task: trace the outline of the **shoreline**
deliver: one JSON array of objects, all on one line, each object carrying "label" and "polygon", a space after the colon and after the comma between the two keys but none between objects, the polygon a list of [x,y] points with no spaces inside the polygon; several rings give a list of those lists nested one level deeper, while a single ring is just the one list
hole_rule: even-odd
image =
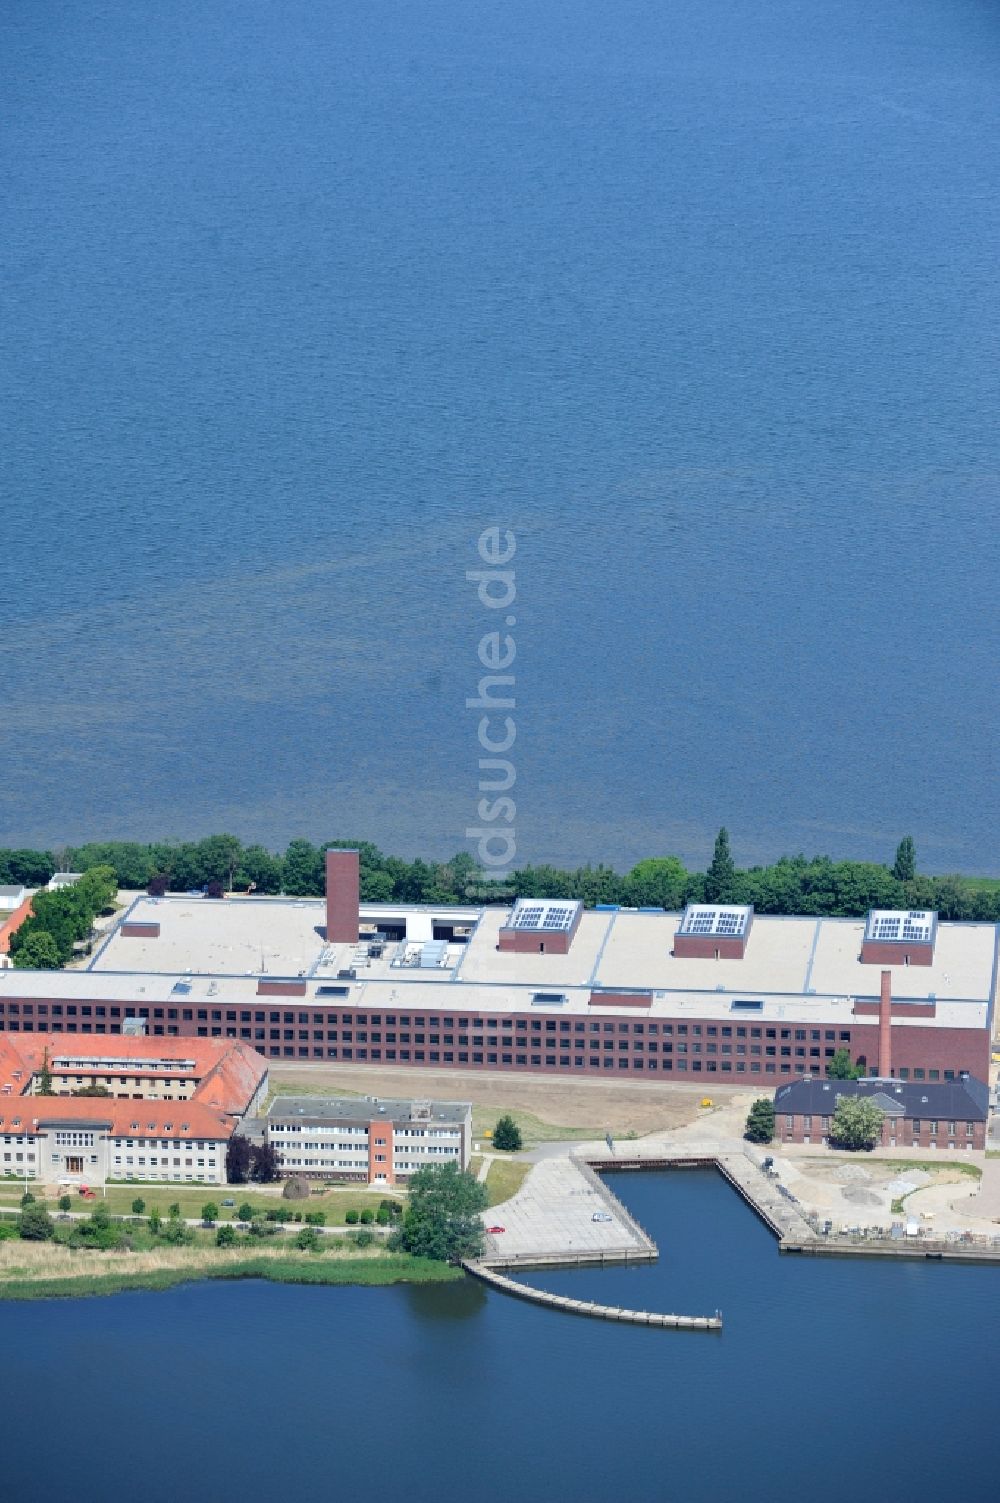
[{"label": "shoreline", "polygon": [[170,1266],[148,1268],[82,1267],[80,1271],[30,1275],[11,1279],[0,1275],[0,1303],[36,1300],[95,1297],[134,1291],[161,1292],[182,1284],[209,1281],[258,1279],[271,1282],[335,1287],[352,1286],[384,1287],[403,1283],[420,1284],[456,1282],[466,1276],[459,1267],[398,1253],[346,1258],[286,1253],[276,1255],[256,1254],[215,1259],[186,1259]]}]

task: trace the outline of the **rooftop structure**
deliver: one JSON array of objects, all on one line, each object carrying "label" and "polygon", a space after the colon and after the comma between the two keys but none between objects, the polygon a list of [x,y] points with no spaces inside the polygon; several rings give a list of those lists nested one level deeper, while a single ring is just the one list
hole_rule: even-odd
[{"label": "rooftop structure", "polygon": [[544,953],[567,954],[581,920],[583,905],[579,900],[555,900],[522,898],[517,900],[509,917],[501,923],[499,931],[499,948],[505,952],[540,954]]},{"label": "rooftop structure", "polygon": [[753,919],[753,907],[745,905],[724,905],[690,904],[685,910],[675,936],[674,955],[679,958],[743,959]]},{"label": "rooftop structure", "polygon": [[862,962],[868,964],[896,964],[929,966],[933,964],[939,916],[934,912],[925,910],[871,910],[867,917],[862,948]]}]

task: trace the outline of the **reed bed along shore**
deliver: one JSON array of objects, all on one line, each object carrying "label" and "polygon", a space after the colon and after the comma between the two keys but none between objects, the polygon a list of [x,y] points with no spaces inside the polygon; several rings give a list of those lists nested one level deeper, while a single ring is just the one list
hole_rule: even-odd
[{"label": "reed bed along shore", "polygon": [[401,1282],[442,1282],[462,1278],[462,1271],[445,1264],[376,1249],[323,1250],[314,1254],[286,1248],[220,1249],[193,1246],[168,1247],[136,1252],[75,1250],[49,1244],[9,1240],[0,1243],[0,1299],[20,1299],[70,1297],[114,1293],[132,1289],[162,1290],[186,1281],[256,1278],[285,1282],[332,1285],[384,1285]]}]

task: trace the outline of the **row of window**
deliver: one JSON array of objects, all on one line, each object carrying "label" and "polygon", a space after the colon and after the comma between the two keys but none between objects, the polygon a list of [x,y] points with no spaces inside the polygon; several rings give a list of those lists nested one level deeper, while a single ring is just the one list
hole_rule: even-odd
[{"label": "row of window", "polygon": [[[604,1031],[638,1035],[664,1035],[779,1039],[801,1042],[850,1042],[850,1030],[786,1028],[725,1024],[583,1021],[530,1018],[472,1019],[465,1017],[452,1017],[345,1013],[239,1011],[235,1010],[181,1009],[181,1022],[200,1022],[284,1025],[343,1027],[412,1027],[430,1029],[443,1028],[476,1034],[488,1030],[576,1033]],[[67,1004],[43,1004],[37,1004],[37,1017],[104,1017],[107,1013],[114,1019],[135,1016],[150,1018],[150,1009]],[[7,1009],[8,1017],[33,1016],[35,1004],[9,1003]],[[178,1009],[166,1009],[167,1020],[178,1020]],[[152,1009],[153,1020],[164,1017],[164,1009]],[[0,1018],[4,1012],[4,1004],[0,1001]],[[471,1042],[484,1042],[477,1035]]]}]

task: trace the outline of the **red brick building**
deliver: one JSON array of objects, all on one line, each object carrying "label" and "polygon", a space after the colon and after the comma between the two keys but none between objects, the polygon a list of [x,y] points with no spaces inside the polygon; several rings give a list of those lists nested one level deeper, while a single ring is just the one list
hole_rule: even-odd
[{"label": "red brick building", "polygon": [[845,1097],[870,1099],[884,1114],[880,1146],[928,1150],[947,1149],[984,1150],[989,1107],[989,1088],[980,1080],[964,1076],[948,1082],[929,1084],[875,1078],[846,1081],[809,1077],[779,1087],[775,1095],[775,1138],[780,1143],[827,1144],[833,1115],[839,1100]]}]

